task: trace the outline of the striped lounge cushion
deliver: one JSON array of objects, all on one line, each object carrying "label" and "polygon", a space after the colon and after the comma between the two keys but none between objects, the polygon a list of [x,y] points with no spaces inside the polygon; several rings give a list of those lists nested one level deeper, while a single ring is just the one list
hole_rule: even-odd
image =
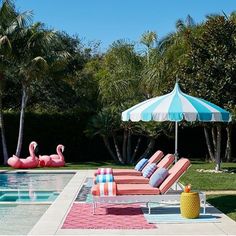
[{"label": "striped lounge cushion", "polygon": [[104,174],[106,175],[97,175],[96,178],[95,183],[100,183],[113,182],[114,180],[114,179],[113,175],[109,174]]},{"label": "striped lounge cushion", "polygon": [[98,169],[96,173],[97,175],[112,174],[113,174],[112,168],[98,168]]},{"label": "striped lounge cushion", "polygon": [[114,182],[108,182],[106,183],[100,183],[93,186],[91,191],[93,195],[98,196],[116,196],[116,183]]},{"label": "striped lounge cushion", "polygon": [[152,175],[157,168],[157,165],[153,163],[149,165],[142,171],[143,177],[148,178]]}]

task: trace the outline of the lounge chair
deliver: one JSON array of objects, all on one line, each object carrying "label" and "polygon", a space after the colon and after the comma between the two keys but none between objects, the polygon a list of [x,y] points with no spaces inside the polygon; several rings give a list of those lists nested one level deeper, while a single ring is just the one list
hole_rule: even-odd
[{"label": "lounge chair", "polygon": [[[190,161],[185,158],[181,158],[178,162],[169,169],[167,178],[163,181],[159,187],[153,187],[149,184],[117,184],[114,182],[107,183],[110,189],[101,192],[100,186],[105,184],[97,184],[93,186],[91,191],[93,196],[93,212],[94,214],[97,203],[135,203],[139,202],[142,203],[146,203],[150,214],[150,205],[149,203],[153,202],[157,202],[159,203],[165,201],[180,201],[180,194],[183,190],[179,191],[170,189],[186,171],[190,165]],[[206,198],[204,193],[200,193],[200,199],[204,204],[204,214],[205,212],[205,208]],[[103,196],[107,194],[109,196]]]},{"label": "lounge chair", "polygon": [[[112,174],[115,176],[122,176],[126,175],[131,176],[142,176],[142,172],[140,171],[138,171],[134,169],[112,169]],[[164,155],[162,151],[159,150],[157,151],[151,156],[146,165],[144,168],[145,169],[149,164],[156,163],[161,160]],[[97,172],[95,172],[95,177],[97,174]]]},{"label": "lounge chair", "polygon": [[[113,181],[117,184],[148,184],[151,176],[148,178],[142,176],[138,176],[122,175],[123,176],[117,175],[119,176],[113,176]],[[166,168],[166,169],[170,167],[170,165],[174,162],[175,158],[173,154],[167,154],[156,166],[157,168],[153,174],[159,170],[161,168]],[[143,170],[142,171],[143,174],[145,169]]]}]

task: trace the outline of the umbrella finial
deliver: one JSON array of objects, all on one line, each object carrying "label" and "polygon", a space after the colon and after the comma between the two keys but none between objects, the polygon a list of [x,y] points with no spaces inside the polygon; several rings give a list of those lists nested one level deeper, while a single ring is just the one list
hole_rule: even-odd
[{"label": "umbrella finial", "polygon": [[178,82],[179,80],[176,76],[176,82],[174,87],[174,91],[180,91],[180,88]]}]

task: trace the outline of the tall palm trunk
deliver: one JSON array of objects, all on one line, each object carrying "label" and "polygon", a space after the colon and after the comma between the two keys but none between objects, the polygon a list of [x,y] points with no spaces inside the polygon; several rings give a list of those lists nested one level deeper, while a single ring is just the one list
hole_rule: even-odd
[{"label": "tall palm trunk", "polygon": [[221,126],[219,123],[217,126],[217,141],[216,146],[217,144],[216,149],[215,157],[216,159],[216,165],[215,170],[218,171],[221,169]]},{"label": "tall palm trunk", "polygon": [[128,156],[127,155],[127,148],[128,134],[128,130],[125,128],[123,132],[123,138],[122,153],[122,158],[124,163],[128,162],[127,161]]},{"label": "tall palm trunk", "polygon": [[212,140],[213,148],[210,141],[210,138],[207,127],[204,126],[204,130],[206,141],[207,146],[210,157],[210,159],[216,163],[215,170],[218,171],[220,170],[221,166],[221,134],[222,128],[220,124],[217,124],[216,129],[216,133],[215,131],[215,127],[213,127],[211,128],[212,138],[211,136]]},{"label": "tall palm trunk", "polygon": [[227,136],[227,141],[225,153],[225,158],[227,161],[228,162],[232,161],[231,160],[232,150],[231,138],[232,134],[232,125],[230,124],[228,124],[226,128]]},{"label": "tall palm trunk", "polygon": [[132,157],[130,162],[133,163],[134,163],[135,158],[137,154],[138,150],[140,146],[141,141],[141,137],[139,137],[137,141],[136,145],[134,149]]},{"label": "tall palm trunk", "polygon": [[148,157],[149,157],[153,150],[155,145],[155,139],[154,138],[150,138],[148,145],[145,151],[142,156],[144,155]]},{"label": "tall palm trunk", "polygon": [[115,148],[117,156],[118,159],[121,164],[125,164],[122,158],[118,144],[116,137],[116,136],[113,132],[113,135],[112,135]]},{"label": "tall palm trunk", "polygon": [[109,140],[107,136],[102,136],[104,143],[109,153],[112,157],[116,163],[119,163],[119,161],[117,157],[114,152],[113,152],[109,142]]},{"label": "tall palm trunk", "polygon": [[22,97],[21,104],[20,121],[19,127],[18,140],[16,152],[16,156],[20,156],[22,147],[23,139],[24,122],[25,113],[25,109],[27,102],[28,98],[26,85],[25,87],[23,84],[22,91]]},{"label": "tall palm trunk", "polygon": [[132,137],[130,129],[128,131],[127,146],[127,151],[126,149],[127,153],[127,156],[126,163],[131,163],[131,157],[132,159],[131,150],[132,142],[131,141],[131,137]]},{"label": "tall palm trunk", "polygon": [[210,140],[208,128],[205,126],[204,127],[204,131],[206,143],[209,155],[212,162],[213,162],[215,161],[214,154]]},{"label": "tall palm trunk", "polygon": [[217,151],[217,131],[216,127],[213,126],[211,129],[212,136],[212,140],[214,149],[214,153],[218,152]]},{"label": "tall palm trunk", "polygon": [[1,133],[2,145],[3,153],[4,161],[4,165],[8,164],[7,163],[8,158],[8,154],[6,142],[5,133],[5,128],[3,118],[2,103],[2,97],[0,97],[0,123]]},{"label": "tall palm trunk", "polygon": [[[0,97],[0,125],[1,133],[2,147],[3,151],[4,165],[8,164],[7,163],[8,158],[8,154],[6,142],[5,133],[5,127],[3,118],[2,101],[2,88],[3,90],[2,86],[1,86]],[[2,84],[4,77],[2,73],[0,73],[0,81],[1,85],[3,85]]]}]

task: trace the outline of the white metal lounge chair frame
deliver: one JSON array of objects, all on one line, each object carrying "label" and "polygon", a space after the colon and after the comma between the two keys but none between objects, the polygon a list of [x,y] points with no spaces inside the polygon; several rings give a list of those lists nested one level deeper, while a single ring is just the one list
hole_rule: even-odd
[{"label": "white metal lounge chair frame", "polygon": [[[106,196],[93,196],[93,214],[95,214],[95,210],[97,206],[97,203],[118,204],[122,204],[141,203],[145,203],[148,208],[148,214],[152,213],[151,212],[151,209],[149,203],[153,203],[174,202],[172,201],[180,202],[180,196],[183,191],[183,186],[177,183],[179,179],[187,170],[186,171],[182,173],[172,186],[173,187],[174,185],[175,190],[172,190],[172,187],[163,194],[149,195],[126,195]],[[201,192],[199,192],[200,202],[203,206],[203,214],[207,213],[206,212],[206,197],[205,193]],[[177,185],[178,185],[181,190],[177,190]]]},{"label": "white metal lounge chair frame", "polygon": [[[148,208],[148,214],[152,213],[151,212],[151,208],[149,203],[157,203],[180,202],[180,196],[183,191],[184,190],[171,190],[164,194],[150,195],[127,195],[107,196],[102,197],[98,196],[93,196],[93,214],[95,214],[95,210],[97,206],[97,203],[118,204],[145,203]],[[205,193],[201,192],[199,192],[200,202],[203,207],[203,214],[207,213],[206,212],[206,197]]]}]

